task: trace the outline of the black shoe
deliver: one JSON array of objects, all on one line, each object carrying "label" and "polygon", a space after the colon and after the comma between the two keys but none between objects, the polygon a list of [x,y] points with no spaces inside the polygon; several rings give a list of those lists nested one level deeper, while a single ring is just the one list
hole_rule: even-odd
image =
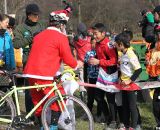
[{"label": "black shoe", "polygon": [[95,116],[94,119],[95,122],[100,123],[106,123],[106,119],[102,116]]},{"label": "black shoe", "polygon": [[108,126],[106,126],[105,130],[113,130],[117,129],[117,125],[116,121],[112,121]]}]

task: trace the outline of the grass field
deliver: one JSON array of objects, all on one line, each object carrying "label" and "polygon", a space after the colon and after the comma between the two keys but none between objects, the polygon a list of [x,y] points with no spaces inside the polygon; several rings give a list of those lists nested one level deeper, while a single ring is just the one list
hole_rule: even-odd
[{"label": "grass field", "polygon": [[[142,130],[154,130],[154,128],[156,125],[152,111],[152,103],[138,103],[138,105],[140,112],[142,120]],[[79,120],[79,122],[78,129],[75,130],[87,130],[87,128],[85,128],[86,124],[85,126],[86,122],[82,120]],[[104,124],[95,123],[95,130],[102,130],[106,127],[105,126]],[[25,109],[24,104],[24,97],[22,96],[20,96],[21,110],[23,110],[23,113]],[[39,128],[37,127],[32,127],[25,129],[26,130],[39,130]],[[1,129],[1,128],[0,126],[0,130],[3,130],[5,129]]]},{"label": "grass field", "polygon": [[[154,129],[156,125],[156,124],[152,111],[152,104],[150,103],[138,103],[138,105],[140,112],[142,120],[142,130],[154,130]],[[106,127],[104,125],[95,123],[95,130],[102,130]]]},{"label": "grass field", "polygon": [[139,103],[140,112],[142,119],[142,126],[143,130],[154,130],[154,129],[156,125],[156,124],[152,111],[152,104],[150,103],[141,103],[140,105]]},{"label": "grass field", "polygon": [[[154,129],[156,125],[156,124],[152,111],[152,103],[138,103],[138,105],[140,112],[142,120],[142,130],[154,130]],[[85,122],[81,120],[79,122],[78,130],[86,130],[88,129],[83,127],[85,127]],[[102,130],[106,127],[105,126],[104,124],[95,123],[95,130]],[[30,129],[25,129],[28,130],[32,130]],[[32,128],[35,130],[37,129]]]}]

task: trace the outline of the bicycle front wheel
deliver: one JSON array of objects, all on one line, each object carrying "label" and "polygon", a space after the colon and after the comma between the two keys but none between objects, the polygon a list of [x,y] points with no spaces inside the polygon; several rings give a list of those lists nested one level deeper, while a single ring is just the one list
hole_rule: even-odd
[{"label": "bicycle front wheel", "polygon": [[[0,125],[0,129],[7,129],[11,128],[11,123],[13,122],[11,122],[16,115],[16,111],[14,103],[11,97],[7,97],[2,101],[0,103],[0,123],[1,121]],[[5,93],[1,91],[0,92],[0,100],[3,96],[4,98]]]},{"label": "bicycle front wheel", "polygon": [[[65,110],[62,112],[58,122],[58,128],[64,130],[83,130],[81,129],[90,130],[94,130],[94,123],[92,115],[90,111],[86,105],[86,104],[81,101],[81,100],[76,97],[67,95],[63,95],[64,100],[66,100],[66,104],[67,110]],[[51,124],[51,114],[47,114],[51,112],[50,108],[51,104],[59,101],[61,99],[57,96],[48,100],[45,104],[42,111],[42,123],[45,130],[49,130],[49,128]],[[85,115],[85,120],[84,118]]]}]

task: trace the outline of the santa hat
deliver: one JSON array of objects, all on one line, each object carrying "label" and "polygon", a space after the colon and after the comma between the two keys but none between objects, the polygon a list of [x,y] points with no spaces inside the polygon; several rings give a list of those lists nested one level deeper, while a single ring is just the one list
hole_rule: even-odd
[{"label": "santa hat", "polygon": [[51,12],[50,15],[51,16],[55,16],[56,14],[58,18],[58,16],[63,20],[68,21],[69,19],[69,15],[72,11],[72,6],[68,3],[66,3],[67,5],[64,10],[60,10]]},{"label": "santa hat", "polygon": [[[69,19],[68,12],[65,10],[57,10],[59,11],[54,11],[50,13],[51,19],[54,18],[53,19],[53,20],[58,21],[61,21],[59,20],[64,21],[68,21]],[[52,20],[51,20],[51,21],[52,21]]]}]

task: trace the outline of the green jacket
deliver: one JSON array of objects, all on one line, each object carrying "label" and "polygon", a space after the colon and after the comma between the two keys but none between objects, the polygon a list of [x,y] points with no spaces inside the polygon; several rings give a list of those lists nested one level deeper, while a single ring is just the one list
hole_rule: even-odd
[{"label": "green jacket", "polygon": [[46,29],[47,25],[47,24],[42,22],[38,22],[35,26],[28,26],[28,25],[24,23],[17,26],[14,31],[14,35],[13,44],[14,48],[18,49],[21,48],[23,49],[23,64],[25,65],[29,54],[30,48],[31,50],[32,41],[33,37],[40,32],[45,29]]},{"label": "green jacket", "polygon": [[146,16],[149,23],[154,23],[154,16],[151,12],[147,12]]}]

